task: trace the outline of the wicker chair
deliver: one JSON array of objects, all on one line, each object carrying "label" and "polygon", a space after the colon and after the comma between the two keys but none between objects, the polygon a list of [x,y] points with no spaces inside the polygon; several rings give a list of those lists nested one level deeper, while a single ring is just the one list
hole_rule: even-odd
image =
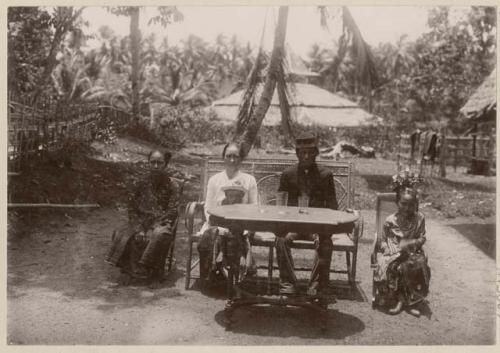
[{"label": "wicker chair", "polygon": [[[278,188],[281,172],[296,163],[296,159],[247,159],[242,164],[240,170],[251,174],[256,178],[259,191],[259,201],[263,204],[271,204],[275,202],[273,196]],[[362,234],[363,222],[361,217],[352,234],[337,234],[332,237],[334,251],[344,252],[346,256],[346,269],[331,269],[331,272],[336,273],[346,274],[350,287],[354,287],[355,283],[358,241]],[[193,260],[193,245],[198,242],[200,237],[199,231],[205,220],[203,202],[191,202],[186,207],[186,226],[188,233],[188,255],[186,267],[186,277],[185,288],[189,289],[191,281],[194,277],[192,271],[199,264],[199,259]],[[338,202],[340,210],[350,209],[352,205],[353,194],[352,185],[352,164],[348,162],[326,161],[318,161],[319,164],[332,170],[334,177]],[[268,264],[257,267],[261,269],[268,269],[268,282],[270,286],[273,275],[273,270],[277,269],[274,262],[275,234],[268,232],[258,232],[253,236],[252,246],[268,247]],[[202,194],[199,199],[203,200],[206,194],[206,186],[210,177],[224,169],[224,163],[222,159],[207,159],[204,166]],[[312,241],[295,241],[292,247],[298,249],[315,249]],[[312,269],[298,267],[296,271],[309,271]]]},{"label": "wicker chair", "polygon": [[[174,270],[175,264],[175,258],[174,254],[175,246],[175,242],[177,238],[177,231],[179,219],[181,216],[181,210],[179,205],[178,216],[173,226],[174,241],[171,242],[167,256],[165,268],[165,273],[170,274]],[[186,180],[175,178],[172,177],[173,181],[177,184],[178,188],[178,192],[179,200],[182,200],[185,184]]]},{"label": "wicker chair", "polygon": [[[383,230],[383,225],[387,217],[397,211],[396,197],[396,193],[378,193],[376,199],[376,232],[374,237],[373,248],[371,255],[371,266],[374,272],[377,265],[377,254],[380,248],[380,238],[382,234]],[[372,308],[376,307],[377,298],[376,287],[375,283],[372,283]]]}]

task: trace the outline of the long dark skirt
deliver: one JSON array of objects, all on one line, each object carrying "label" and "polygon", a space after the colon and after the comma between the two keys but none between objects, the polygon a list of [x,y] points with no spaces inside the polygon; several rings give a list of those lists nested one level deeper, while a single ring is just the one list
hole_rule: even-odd
[{"label": "long dark skirt", "polygon": [[403,299],[405,305],[411,306],[423,300],[428,294],[431,275],[431,271],[427,262],[427,258],[421,250],[420,252],[409,254],[403,254],[389,264],[387,268],[386,276],[387,280],[376,283],[380,290],[379,294],[387,299],[392,300]]},{"label": "long dark skirt", "polygon": [[124,227],[116,231],[113,235],[113,240],[112,245],[107,257],[106,261],[120,268],[123,273],[126,273],[134,277],[142,277],[146,276],[145,272],[149,272],[150,275],[161,279],[164,273],[165,264],[169,249],[174,239],[172,232],[156,232],[152,231],[148,232],[148,236],[145,240],[140,237],[136,237],[137,234],[128,227]]}]

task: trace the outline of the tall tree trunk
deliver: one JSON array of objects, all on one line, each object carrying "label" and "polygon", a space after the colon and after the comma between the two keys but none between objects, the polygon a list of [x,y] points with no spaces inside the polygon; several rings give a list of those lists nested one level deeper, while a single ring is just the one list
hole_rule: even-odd
[{"label": "tall tree trunk", "polygon": [[132,69],[131,74],[132,96],[132,116],[135,124],[137,124],[139,120],[139,73],[140,65],[139,61],[140,47],[140,40],[139,17],[139,7],[132,7],[130,10],[130,26],[131,48],[131,59]]},{"label": "tall tree trunk", "polygon": [[279,9],[278,20],[275,32],[274,43],[267,74],[262,93],[258,104],[250,119],[250,120],[245,130],[242,135],[235,135],[233,140],[241,145],[245,156],[248,154],[257,136],[263,120],[269,108],[274,92],[280,68],[284,53],[284,49],[287,25],[288,11],[288,6],[281,6]]}]

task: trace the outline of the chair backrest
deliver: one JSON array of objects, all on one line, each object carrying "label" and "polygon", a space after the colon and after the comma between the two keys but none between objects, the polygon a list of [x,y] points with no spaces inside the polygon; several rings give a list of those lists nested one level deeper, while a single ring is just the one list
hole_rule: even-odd
[{"label": "chair backrest", "polygon": [[387,217],[391,214],[395,213],[397,210],[396,197],[396,193],[377,193],[376,204],[376,231],[379,238],[382,233],[383,229],[382,228],[385,221]]},{"label": "chair backrest", "polygon": [[[281,174],[285,169],[297,163],[297,159],[245,159],[241,165],[240,170],[250,174],[256,178],[259,191],[259,197],[269,203],[273,202],[272,195],[277,191]],[[327,161],[317,160],[318,164],[331,170],[333,174],[339,206],[341,210],[348,208],[352,208],[353,202],[352,163],[341,161]],[[224,161],[220,158],[215,159],[206,159],[204,165],[202,193],[199,200],[204,200],[206,193],[206,189],[209,177],[223,170],[224,170]]]},{"label": "chair backrest", "polygon": [[173,229],[174,227],[174,234],[177,230],[177,228],[179,220],[182,214],[181,212],[183,211],[182,205],[182,201],[186,180],[173,177],[171,177],[171,179],[175,184],[177,187],[178,197],[179,201],[178,210],[178,216],[176,220]]}]

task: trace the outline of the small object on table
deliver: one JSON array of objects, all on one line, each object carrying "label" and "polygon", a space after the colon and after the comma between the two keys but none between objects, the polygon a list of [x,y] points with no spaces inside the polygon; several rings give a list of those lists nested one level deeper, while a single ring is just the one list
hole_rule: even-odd
[{"label": "small object on table", "polygon": [[298,201],[299,213],[303,214],[307,214],[308,213],[307,209],[309,206],[309,198],[307,195],[303,195],[303,194],[298,197]]},{"label": "small object on table", "polygon": [[288,192],[280,191],[276,193],[276,206],[287,206],[288,202]]}]

